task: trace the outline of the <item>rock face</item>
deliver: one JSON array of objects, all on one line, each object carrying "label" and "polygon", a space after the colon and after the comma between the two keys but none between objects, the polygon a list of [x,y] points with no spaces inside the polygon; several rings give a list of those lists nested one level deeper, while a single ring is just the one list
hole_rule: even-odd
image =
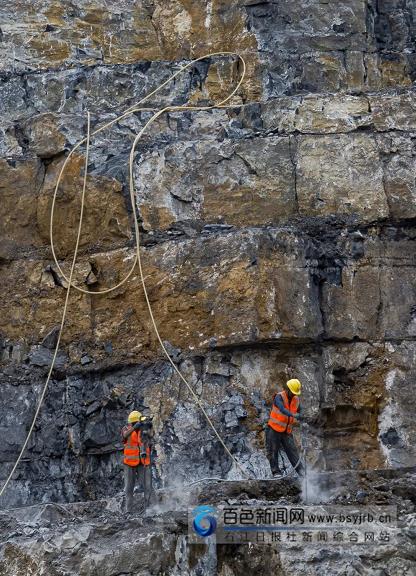
[{"label": "rock face", "polygon": [[[52,259],[49,241],[49,216],[55,183],[68,151],[86,135],[86,111],[95,130],[118,116],[191,59],[213,51],[238,51],[247,61],[247,77],[231,108],[199,112],[171,112],[157,119],[136,147],[134,182],[142,235],[141,251],[149,296],[163,341],[233,453],[252,476],[267,478],[270,472],[264,449],[264,427],[273,395],[289,376],[301,378],[303,411],[320,425],[301,435],[310,465],[322,471],[381,468],[396,469],[414,464],[416,440],[414,384],[416,344],[416,200],[415,163],[416,103],[414,89],[416,8],[413,2],[369,0],[223,1],[101,0],[11,2],[4,0],[0,8],[0,280],[3,298],[0,307],[1,410],[0,427],[0,484],[5,480],[28,431],[53,353],[67,286]],[[0,504],[4,508],[51,501],[65,502],[112,497],[123,487],[119,431],[131,409],[138,408],[154,415],[156,487],[214,476],[236,478],[236,472],[191,396],[162,353],[151,325],[137,267],[125,285],[107,295],[95,296],[72,291],[60,350],[47,395],[26,454]],[[92,138],[84,220],[75,283],[91,292],[114,286],[128,273],[135,256],[131,208],[128,203],[128,158],[135,136],[152,114],[143,110],[124,118]],[[230,58],[214,58],[197,64],[145,104],[149,107],[186,104],[203,105],[221,101],[239,79],[242,69]],[[84,164],[85,145],[72,158],[58,193],[53,231],[58,258],[68,275],[76,238]],[[170,561],[157,569],[172,574],[180,546],[175,527],[165,549]],[[224,576],[254,567],[243,558],[239,566],[222,565]],[[270,566],[279,575],[293,569],[276,558]],[[124,573],[135,573],[136,567],[124,565]],[[36,559],[28,558],[27,574]],[[10,559],[23,553],[10,551]]]}]

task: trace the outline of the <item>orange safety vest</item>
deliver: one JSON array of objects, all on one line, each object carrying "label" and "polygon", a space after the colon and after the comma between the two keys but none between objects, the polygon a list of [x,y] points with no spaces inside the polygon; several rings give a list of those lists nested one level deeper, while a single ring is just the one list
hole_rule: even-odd
[{"label": "orange safety vest", "polygon": [[[289,417],[282,413],[279,409],[274,403],[275,395],[273,398],[273,403],[268,422],[268,425],[274,430],[278,432],[283,432],[292,433],[292,424],[294,420],[294,417]],[[279,393],[282,397],[285,408],[292,413],[297,413],[299,405],[299,399],[295,394],[292,399],[289,405],[289,401],[288,396],[286,390]]]},{"label": "orange safety vest", "polygon": [[[147,466],[150,465],[150,447],[146,447],[146,457],[140,457],[140,453],[143,448],[143,444],[140,431],[134,431],[127,437],[129,438],[123,440],[124,444],[124,464],[134,467],[140,464]],[[124,431],[128,430],[131,426],[126,427],[122,429]]]}]

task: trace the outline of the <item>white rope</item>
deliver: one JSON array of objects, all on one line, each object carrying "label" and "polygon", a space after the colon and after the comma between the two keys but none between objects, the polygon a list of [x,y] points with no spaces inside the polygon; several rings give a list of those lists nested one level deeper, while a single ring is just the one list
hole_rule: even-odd
[{"label": "white rope", "polygon": [[33,432],[38,416],[46,394],[52,373],[59,349],[63,329],[66,317],[72,279],[74,271],[81,233],[84,207],[85,194],[86,190],[87,172],[89,157],[90,129],[90,115],[88,111],[87,116],[87,129],[85,161],[80,214],[76,243],[69,276],[68,284],[58,336],[51,364],[44,387],[41,394],[28,434],[16,460],[0,492],[0,496],[2,496],[19,464]]},{"label": "white rope", "polygon": [[[121,115],[90,133],[90,113],[88,117],[87,136],[76,144],[70,151],[63,164],[59,173],[52,200],[50,220],[50,240],[53,259],[58,270],[67,283],[67,290],[57,342],[48,375],[37,406],[28,434],[15,463],[0,492],[0,496],[3,494],[20,462],[31,436],[46,394],[59,349],[63,329],[66,317],[70,292],[71,287],[80,292],[90,295],[110,293],[126,283],[134,271],[136,264],[139,265],[140,276],[148,310],[153,328],[163,351],[174,370],[185,384],[223,448],[243,475],[249,479],[249,474],[245,471],[231,452],[218,432],[202,403],[191,386],[171,358],[161,338],[148,295],[143,269],[140,251],[140,234],[138,218],[136,207],[133,171],[135,150],[138,143],[149,126],[159,117],[168,112],[178,112],[190,110],[197,111],[205,111],[217,108],[230,108],[238,106],[226,104],[238,91],[244,79],[246,71],[246,65],[244,60],[239,54],[225,51],[205,55],[192,61],[184,66],[141,100],[129,108]],[[180,74],[191,67],[197,62],[215,56],[236,56],[242,65],[242,72],[239,82],[229,95],[218,103],[210,106],[169,106],[157,111],[146,123],[136,137],[132,145],[129,160],[129,185],[130,199],[132,208],[136,243],[136,255],[130,270],[122,280],[114,286],[104,290],[94,291],[87,290],[73,283],[73,276],[79,245],[84,207],[88,165],[90,141],[91,137],[110,127],[124,118],[138,111],[154,111],[155,109],[141,106],[144,102],[157,93],[165,86]],[[54,214],[57,195],[62,178],[69,161],[76,150],[80,148],[86,142],[86,152],[80,216],[76,244],[69,277],[67,277],[59,264],[55,250],[53,228]]]}]

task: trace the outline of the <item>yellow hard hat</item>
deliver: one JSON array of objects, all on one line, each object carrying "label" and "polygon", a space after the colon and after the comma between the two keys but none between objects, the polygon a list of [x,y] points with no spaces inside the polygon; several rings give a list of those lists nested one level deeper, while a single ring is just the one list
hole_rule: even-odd
[{"label": "yellow hard hat", "polygon": [[289,379],[286,384],[290,391],[295,395],[300,395],[301,393],[301,382],[297,379]]},{"label": "yellow hard hat", "polygon": [[132,423],[141,421],[142,417],[141,413],[139,411],[135,410],[131,412],[128,417],[128,423]]}]

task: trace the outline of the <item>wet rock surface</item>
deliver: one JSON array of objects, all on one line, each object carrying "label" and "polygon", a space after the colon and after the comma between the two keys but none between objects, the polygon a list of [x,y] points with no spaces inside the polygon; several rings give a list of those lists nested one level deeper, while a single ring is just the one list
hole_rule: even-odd
[{"label": "wet rock surface", "polygon": [[[416,461],[415,394],[415,285],[416,198],[414,144],[416,131],[415,76],[415,7],[413,1],[345,0],[252,1],[79,0],[75,2],[4,0],[0,7],[0,335],[0,484],[4,481],[25,438],[51,361],[68,283],[53,263],[49,242],[49,216],[56,179],[69,150],[86,135],[86,112],[90,111],[92,131],[114,119],[188,61],[210,51],[237,50],[247,61],[247,77],[231,108],[200,112],[171,112],[157,119],[138,144],[133,168],[145,277],[161,336],[174,362],[187,378],[233,454],[250,474],[261,480],[271,478],[265,451],[264,427],[273,394],[289,376],[301,378],[303,411],[315,424],[295,432],[315,475],[331,472],[321,480],[335,502],[398,502],[412,535],[414,520],[414,475],[406,469]],[[122,288],[100,297],[72,292],[56,366],[34,433],[12,483],[0,501],[2,540],[0,568],[6,574],[66,575],[79,574],[236,574],[272,572],[276,574],[403,575],[414,573],[414,538],[387,552],[363,554],[304,550],[298,555],[244,548],[210,550],[187,549],[183,502],[148,517],[124,518],[119,508],[122,477],[120,430],[130,409],[138,408],[154,417],[154,484],[158,490],[208,477],[236,478],[235,470],[184,385],[163,357],[152,329],[137,269]],[[85,215],[74,281],[88,293],[118,284],[134,262],[134,237],[128,195],[128,159],[134,138],[151,116],[151,111],[138,111],[92,137]],[[201,62],[145,104],[149,106],[210,104],[222,100],[241,75],[241,67],[227,57]],[[85,146],[72,159],[58,191],[53,232],[61,268],[68,275],[79,215]],[[244,495],[253,500],[301,497],[291,481],[276,495],[267,483],[195,487],[195,503]],[[55,502],[28,509],[28,504]],[[19,514],[6,509],[25,506]]]}]

